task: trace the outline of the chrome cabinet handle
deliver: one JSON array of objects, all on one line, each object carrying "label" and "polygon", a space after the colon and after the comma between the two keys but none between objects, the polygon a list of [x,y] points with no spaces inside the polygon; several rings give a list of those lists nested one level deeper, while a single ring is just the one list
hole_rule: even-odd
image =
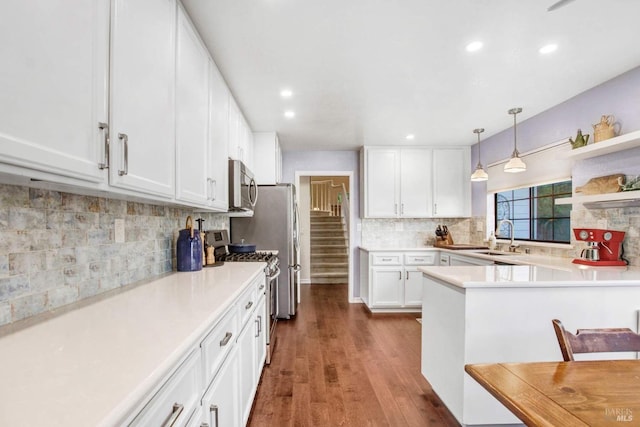
[{"label": "chrome cabinet handle", "polygon": [[109,147],[110,143],[109,132],[108,124],[103,122],[99,122],[99,129],[104,130],[104,162],[98,164],[100,170],[105,169],[109,167]]},{"label": "chrome cabinet handle", "polygon": [[215,421],[214,427],[219,427],[219,409],[217,405],[211,405],[210,408],[210,412],[214,418],[212,420],[212,425]]},{"label": "chrome cabinet handle", "polygon": [[251,308],[253,304],[253,301],[250,301],[246,304],[245,309],[247,310]]},{"label": "chrome cabinet handle", "polygon": [[399,280],[402,280],[402,273],[400,270],[399,275]]},{"label": "chrome cabinet handle", "polygon": [[259,290],[260,291],[264,289],[265,287],[264,283],[260,285]]},{"label": "chrome cabinet handle", "polygon": [[261,321],[258,319],[257,319],[253,322],[255,322],[257,326],[256,330],[256,334],[255,336],[256,338],[260,336],[261,329],[260,326]]},{"label": "chrome cabinet handle", "polygon": [[118,133],[118,138],[123,141],[124,147],[124,168],[125,169],[117,171],[119,176],[127,175],[128,173],[128,134]]},{"label": "chrome cabinet handle", "polygon": [[401,215],[404,215],[404,203],[402,203],[401,206]]},{"label": "chrome cabinet handle", "polygon": [[231,332],[227,332],[224,337],[220,342],[220,347],[227,345],[231,338],[233,334]]},{"label": "chrome cabinet handle", "polygon": [[437,203],[434,203],[434,215],[437,214]]},{"label": "chrome cabinet handle", "polygon": [[409,273],[410,272],[406,271],[405,280],[408,280],[409,278]]},{"label": "chrome cabinet handle", "polygon": [[174,426],[179,416],[180,416],[184,409],[184,405],[182,404],[175,403],[173,406],[171,415],[169,417],[162,425],[162,427],[170,427]]},{"label": "chrome cabinet handle", "polygon": [[211,192],[212,196],[211,200],[213,201],[217,200],[217,181],[211,178],[212,190]]},{"label": "chrome cabinet handle", "polygon": [[212,200],[211,193],[211,178],[208,178],[208,176],[206,180],[207,190],[207,200]]},{"label": "chrome cabinet handle", "polygon": [[201,423],[200,427],[209,427],[209,424],[205,422]]},{"label": "chrome cabinet handle", "polygon": [[392,261],[392,258],[382,258],[382,261]]},{"label": "chrome cabinet handle", "polygon": [[394,214],[396,214],[397,216],[398,212],[398,205],[396,202],[394,205]]},{"label": "chrome cabinet handle", "polygon": [[414,261],[424,261],[424,258],[414,258]]}]

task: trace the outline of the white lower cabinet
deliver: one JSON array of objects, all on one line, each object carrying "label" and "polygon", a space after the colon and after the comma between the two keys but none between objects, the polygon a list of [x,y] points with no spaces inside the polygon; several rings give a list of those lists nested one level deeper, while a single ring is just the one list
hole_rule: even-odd
[{"label": "white lower cabinet", "polygon": [[403,306],[412,306],[416,307],[422,305],[422,291],[423,277],[421,272],[415,267],[405,267],[404,272],[404,287]]},{"label": "white lower cabinet", "polygon": [[481,259],[473,257],[463,256],[465,255],[449,254],[449,264],[447,265],[454,266],[472,266],[477,265],[481,266],[486,265],[491,265],[495,263],[493,261]]},{"label": "white lower cabinet", "polygon": [[240,426],[239,383],[239,360],[237,356],[238,351],[237,347],[234,347],[209,388],[202,399],[202,409],[201,422],[209,427]]},{"label": "white lower cabinet", "polygon": [[264,294],[262,294],[253,308],[250,319],[245,325],[238,338],[237,344],[238,350],[239,372],[239,391],[241,406],[241,415],[242,425],[246,425],[249,417],[253,401],[264,363],[266,355],[266,348],[264,315],[266,308]]},{"label": "white lower cabinet", "polygon": [[364,265],[362,278],[365,289],[360,295],[371,312],[419,311],[422,304],[422,274],[417,267],[437,264],[438,251],[410,252],[384,252],[370,251],[367,256],[365,249],[361,261]]},{"label": "white lower cabinet", "polygon": [[202,375],[201,354],[199,349],[194,349],[187,358],[161,387],[129,425],[134,426],[158,426],[162,425],[179,426],[186,426],[193,412],[197,410],[202,388]]},{"label": "white lower cabinet", "polygon": [[256,369],[256,362],[255,337],[256,327],[251,320],[244,327],[239,336],[237,341],[239,368],[239,391],[241,406],[241,418],[243,421],[242,425],[246,425],[251,407],[252,399],[252,393],[254,388]]},{"label": "white lower cabinet", "polygon": [[373,267],[371,274],[371,285],[372,289],[371,296],[371,307],[401,307],[403,302],[403,288],[402,267],[392,268],[394,267]]},{"label": "white lower cabinet", "polygon": [[259,381],[262,371],[262,369],[266,361],[266,328],[268,328],[267,313],[267,307],[264,292],[258,299],[255,315],[255,321],[257,328],[257,334],[255,342],[256,348],[256,358],[257,362],[256,369],[256,379]]},{"label": "white lower cabinet", "polygon": [[185,360],[156,391],[152,391],[146,403],[124,425],[137,426],[230,427],[246,425],[266,357],[265,317],[266,309],[264,293],[265,279],[261,274],[245,288],[227,310],[213,322],[213,326],[194,347]]}]

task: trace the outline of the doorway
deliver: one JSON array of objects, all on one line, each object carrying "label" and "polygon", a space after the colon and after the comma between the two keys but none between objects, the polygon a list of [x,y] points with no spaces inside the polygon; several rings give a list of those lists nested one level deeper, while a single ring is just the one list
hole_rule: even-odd
[{"label": "doorway", "polygon": [[295,175],[300,215],[301,284],[306,285],[333,283],[348,283],[349,299],[353,300],[353,263],[352,259],[353,229],[353,199],[350,195],[353,184],[353,171],[297,171]]}]

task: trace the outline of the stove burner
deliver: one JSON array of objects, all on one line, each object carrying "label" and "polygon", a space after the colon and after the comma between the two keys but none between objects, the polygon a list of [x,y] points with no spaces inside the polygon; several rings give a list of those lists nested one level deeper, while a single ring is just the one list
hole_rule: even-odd
[{"label": "stove burner", "polygon": [[273,260],[276,256],[271,252],[252,252],[248,253],[229,253],[222,255],[220,259],[223,261],[236,262],[269,262]]}]

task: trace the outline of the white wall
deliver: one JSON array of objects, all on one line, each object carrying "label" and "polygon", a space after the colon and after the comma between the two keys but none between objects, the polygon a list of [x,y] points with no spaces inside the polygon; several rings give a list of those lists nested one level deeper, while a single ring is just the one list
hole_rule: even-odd
[{"label": "white wall", "polygon": [[311,271],[310,266],[310,218],[309,212],[310,208],[310,177],[306,176],[300,177],[298,192],[298,204],[300,215],[300,233],[299,238],[300,240],[301,284],[309,284]]}]

